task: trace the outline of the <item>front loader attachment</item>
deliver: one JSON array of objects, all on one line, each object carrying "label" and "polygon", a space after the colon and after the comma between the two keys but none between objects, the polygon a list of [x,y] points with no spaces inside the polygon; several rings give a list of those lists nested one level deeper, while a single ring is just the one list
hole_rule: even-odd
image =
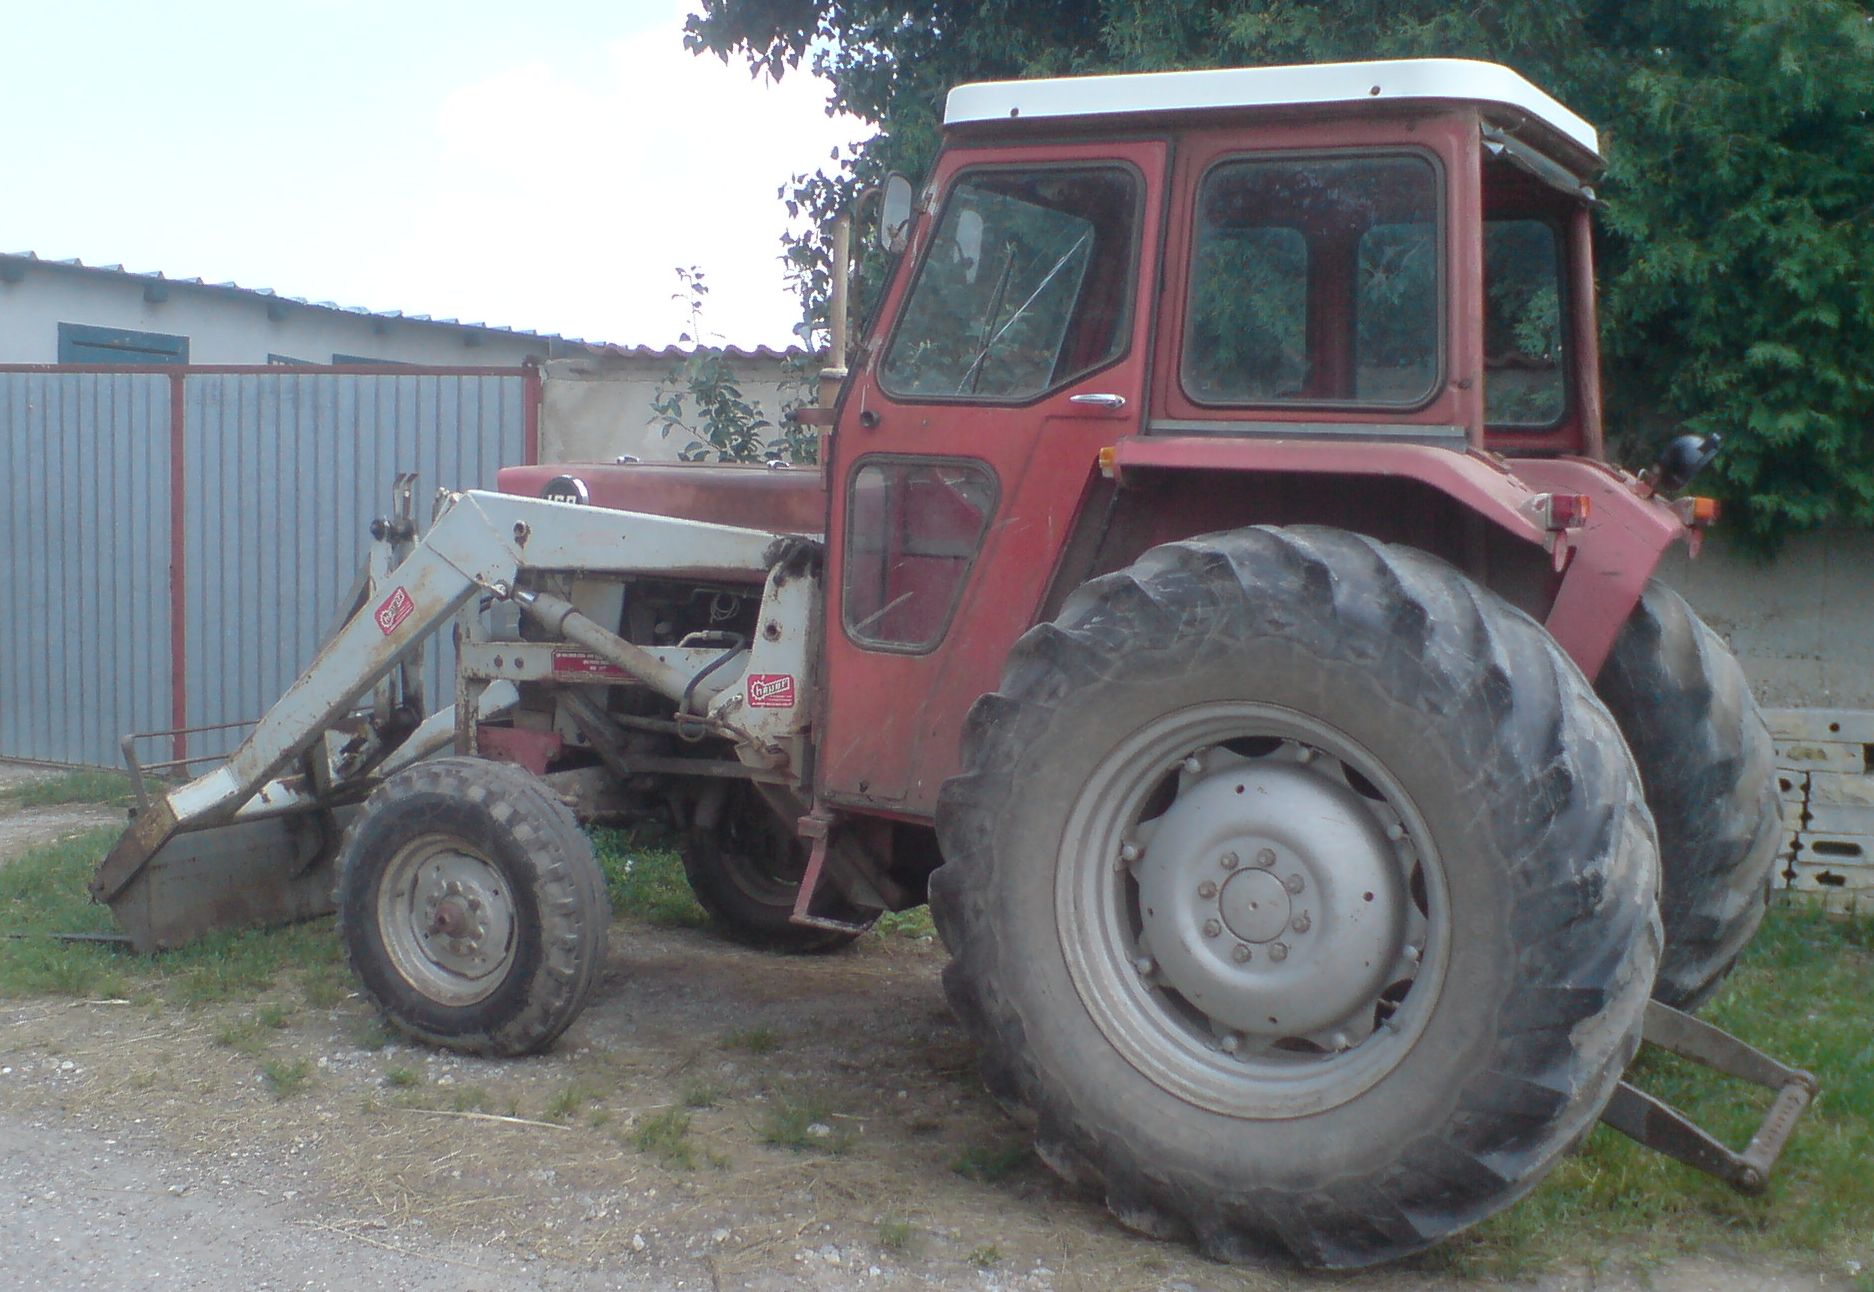
[{"label": "front loader attachment", "polygon": [[780,537],[772,533],[476,491],[442,494],[430,532],[419,541],[408,515],[409,483],[398,480],[401,517],[374,524],[375,545],[349,615],[302,674],[221,765],[163,794],[150,793],[129,737],[124,744],[140,800],[131,824],[99,866],[89,887],[94,900],[109,904],[132,944],[144,952],[173,947],[214,929],[300,920],[332,909],[332,867],[348,819],[376,784],[518,702],[515,683],[497,680],[476,688],[472,716],[448,709],[424,718],[414,667],[429,637],[478,596],[510,599],[556,636],[574,637],[618,669],[620,678],[682,702],[697,680],[592,622],[558,597],[516,591],[517,578],[528,570],[758,576]]},{"label": "front loader attachment", "polygon": [[101,870],[93,893],[112,892],[107,900],[121,929],[139,951],[148,952],[175,947],[218,929],[275,925],[311,918],[332,911],[333,863],[348,812],[320,812],[229,823],[180,833],[165,801],[138,817],[112,854],[113,858],[144,858],[115,890]]}]

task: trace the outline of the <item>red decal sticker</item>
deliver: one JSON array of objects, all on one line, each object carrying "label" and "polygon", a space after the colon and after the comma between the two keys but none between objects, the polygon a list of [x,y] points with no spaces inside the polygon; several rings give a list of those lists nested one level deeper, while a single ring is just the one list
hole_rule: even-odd
[{"label": "red decal sticker", "polygon": [[552,671],[556,673],[623,678],[630,676],[624,669],[590,653],[571,651],[555,651],[552,656]]},{"label": "red decal sticker", "polygon": [[414,610],[414,601],[403,586],[399,586],[381,603],[374,613],[374,618],[382,633],[388,637]]},{"label": "red decal sticker", "polygon": [[747,679],[746,692],[749,707],[776,708],[792,708],[796,705],[795,679],[792,675],[778,674],[750,674]]}]

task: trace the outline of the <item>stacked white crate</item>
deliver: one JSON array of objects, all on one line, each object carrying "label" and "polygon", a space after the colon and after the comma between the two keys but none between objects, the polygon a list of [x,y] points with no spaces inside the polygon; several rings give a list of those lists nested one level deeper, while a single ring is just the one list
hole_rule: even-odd
[{"label": "stacked white crate", "polygon": [[1834,910],[1874,911],[1874,712],[1858,710],[1784,709],[1764,712],[1775,743],[1785,832],[1778,865],[1778,884],[1798,900]]}]

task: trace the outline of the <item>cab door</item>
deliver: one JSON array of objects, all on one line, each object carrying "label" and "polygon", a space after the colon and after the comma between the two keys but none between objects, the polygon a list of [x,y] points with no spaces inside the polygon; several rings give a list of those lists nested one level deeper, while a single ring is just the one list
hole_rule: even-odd
[{"label": "cab door", "polygon": [[1168,150],[1162,139],[1090,145],[969,149],[947,153],[932,184],[939,198],[914,232],[912,248],[880,315],[884,319],[844,400],[829,459],[830,508],[817,788],[822,800],[916,817],[929,816],[941,781],[955,769],[962,720],[974,699],[995,687],[1010,645],[1031,625],[1097,476],[1099,449],[1140,428]]}]

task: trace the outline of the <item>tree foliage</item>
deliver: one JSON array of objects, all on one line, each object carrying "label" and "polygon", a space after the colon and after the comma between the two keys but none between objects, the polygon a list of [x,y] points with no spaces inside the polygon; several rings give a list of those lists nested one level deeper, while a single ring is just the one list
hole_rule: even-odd
[{"label": "tree foliage", "polygon": [[[1834,519],[1874,525],[1874,87],[1874,32],[1867,0],[1222,0],[701,0],[686,38],[691,46],[775,76],[810,68],[831,82],[833,106],[877,124],[880,133],[830,172],[802,178],[790,194],[797,213],[818,224],[891,168],[919,176],[936,155],[944,93],[960,81],[1077,73],[1418,56],[1481,57],[1513,66],[1598,125],[1608,162],[1597,225],[1603,347],[1615,450],[1636,465],[1678,427],[1724,431],[1731,445],[1712,470],[1746,533],[1761,542]],[[812,233],[794,236],[787,249],[808,302],[825,298],[826,250]]]},{"label": "tree foliage", "polygon": [[703,272],[693,266],[675,270],[682,288],[673,298],[686,302],[690,323],[679,339],[694,347],[669,371],[652,394],[652,419],[666,440],[676,433],[689,437],[678,458],[690,462],[781,462],[806,466],[818,462],[817,433],[786,420],[788,412],[806,401],[800,396],[806,384],[805,365],[795,365],[788,370],[781,389],[792,393],[783,396],[779,428],[758,403],[745,396],[734,368],[724,348],[704,343],[703,316],[709,289]]}]

